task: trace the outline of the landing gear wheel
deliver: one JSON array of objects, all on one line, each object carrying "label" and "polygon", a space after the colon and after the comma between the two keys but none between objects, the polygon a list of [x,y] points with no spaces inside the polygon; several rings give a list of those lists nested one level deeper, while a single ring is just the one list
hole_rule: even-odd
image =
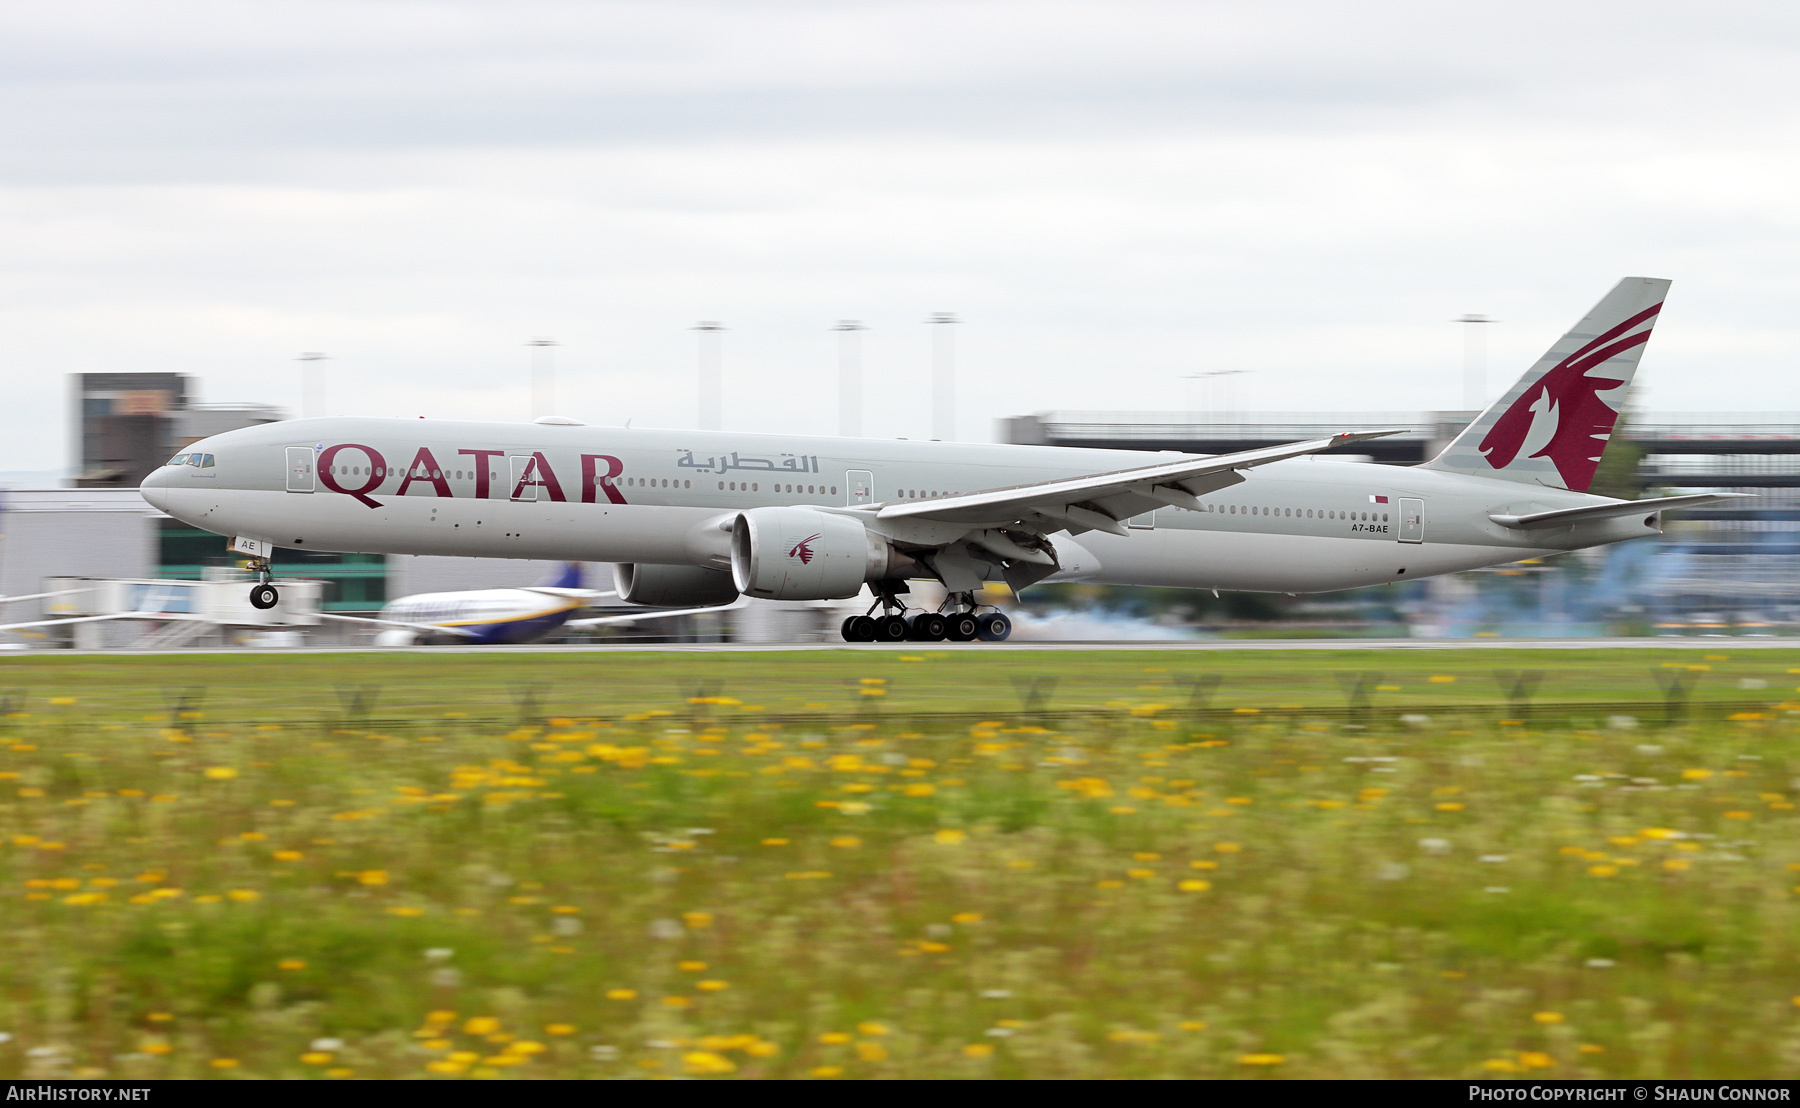
[{"label": "landing gear wheel", "polygon": [[922,613],[912,618],[910,629],[910,638],[915,641],[929,642],[942,641],[947,635],[947,622],[944,617],[935,613]]},{"label": "landing gear wheel", "polygon": [[268,610],[276,606],[279,601],[279,593],[273,586],[265,583],[256,585],[251,588],[249,597],[251,605],[258,610]]},{"label": "landing gear wheel", "polygon": [[896,614],[873,620],[876,626],[874,641],[881,642],[898,642],[907,640],[910,629],[908,620]]},{"label": "landing gear wheel", "polygon": [[950,641],[967,642],[975,640],[980,632],[980,621],[973,613],[965,613],[947,617],[947,636]]},{"label": "landing gear wheel", "polygon": [[873,642],[877,640],[878,627],[876,619],[866,615],[848,617],[844,622],[842,632],[844,641],[858,643]]},{"label": "landing gear wheel", "polygon": [[1005,641],[1009,636],[1012,629],[1011,621],[1004,614],[994,613],[979,617],[977,637],[983,641]]}]

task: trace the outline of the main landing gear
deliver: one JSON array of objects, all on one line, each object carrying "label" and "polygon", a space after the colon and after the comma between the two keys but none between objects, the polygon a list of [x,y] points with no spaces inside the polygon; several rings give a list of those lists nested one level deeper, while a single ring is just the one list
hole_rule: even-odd
[{"label": "main landing gear", "polygon": [[258,575],[258,583],[251,588],[249,598],[251,606],[259,610],[268,610],[273,608],[279,603],[279,592],[269,581],[271,574],[269,563],[265,560],[258,559],[250,561],[249,568]]},{"label": "main landing gear", "polygon": [[[978,612],[972,593],[953,593],[943,606],[950,611],[920,612],[910,617],[904,615],[905,607],[891,591],[880,591],[868,614],[845,618],[841,630],[846,642],[938,642],[1003,641],[1009,637],[1013,626],[1007,616],[997,611]],[[884,611],[880,617],[873,614],[878,605]]]}]

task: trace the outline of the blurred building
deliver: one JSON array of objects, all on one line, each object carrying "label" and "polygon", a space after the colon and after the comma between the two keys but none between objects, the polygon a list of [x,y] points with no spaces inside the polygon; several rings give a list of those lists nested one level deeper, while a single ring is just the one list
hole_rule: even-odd
[{"label": "blurred building", "polygon": [[190,443],[221,432],[286,418],[279,409],[261,404],[199,405],[195,380],[183,374],[122,372],[70,374],[74,423],[72,437],[77,487],[135,489],[150,472]]},{"label": "blurred building", "polygon": [[[1757,499],[1670,514],[1664,536],[1578,555],[1562,573],[1531,565],[1498,568],[1430,582],[1431,602],[1413,605],[1419,619],[1449,634],[1481,633],[1470,628],[1503,629],[1495,633],[1598,633],[1632,626],[1669,632],[1800,628],[1800,413],[1656,413],[1628,417],[1607,456],[1624,462],[1621,492],[1661,495],[1718,491],[1752,493]],[[1001,420],[1002,441],[1057,446],[1220,453],[1259,448],[1350,431],[1407,428],[1403,433],[1324,452],[1394,465],[1413,465],[1436,455],[1472,418],[1475,412],[1205,413],[1057,411]]]}]

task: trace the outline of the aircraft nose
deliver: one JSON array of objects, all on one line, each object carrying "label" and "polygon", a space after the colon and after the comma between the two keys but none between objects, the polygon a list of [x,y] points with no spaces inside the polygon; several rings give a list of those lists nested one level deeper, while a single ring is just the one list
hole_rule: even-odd
[{"label": "aircraft nose", "polygon": [[140,494],[147,503],[161,511],[168,512],[168,475],[165,467],[152,472],[140,485]]}]

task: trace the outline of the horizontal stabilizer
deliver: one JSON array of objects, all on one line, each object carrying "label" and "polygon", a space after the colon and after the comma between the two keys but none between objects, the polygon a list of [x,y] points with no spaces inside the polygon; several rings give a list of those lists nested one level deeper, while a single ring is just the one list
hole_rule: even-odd
[{"label": "horizontal stabilizer", "polygon": [[1686,495],[1633,501],[1619,501],[1596,505],[1539,512],[1521,515],[1496,513],[1489,516],[1492,521],[1504,526],[1525,529],[1536,529],[1565,526],[1603,519],[1654,513],[1667,510],[1727,501],[1755,495],[1743,493],[1718,493]]}]

